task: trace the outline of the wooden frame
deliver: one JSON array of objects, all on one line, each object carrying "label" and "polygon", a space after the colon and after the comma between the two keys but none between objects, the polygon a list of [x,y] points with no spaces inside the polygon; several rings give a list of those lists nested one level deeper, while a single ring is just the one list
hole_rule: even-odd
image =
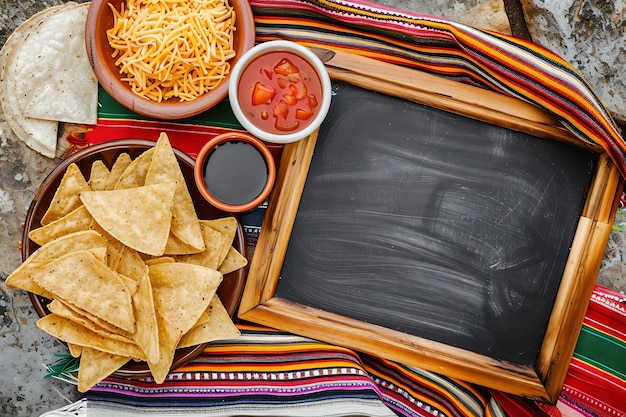
[{"label": "wooden frame", "polygon": [[[543,341],[536,366],[531,368],[501,361],[461,349],[294,303],[274,296],[317,138],[315,133],[307,139],[285,146],[275,186],[264,221],[239,310],[239,318],[409,364],[452,377],[514,394],[552,403],[556,402],[564,381],[609,236],[620,196],[622,179],[617,169],[599,147],[591,149],[600,154],[595,174],[577,229]],[[429,75],[337,51],[320,51],[331,55],[325,60],[332,78],[423,104],[545,138],[583,145],[547,113],[520,100]]]}]

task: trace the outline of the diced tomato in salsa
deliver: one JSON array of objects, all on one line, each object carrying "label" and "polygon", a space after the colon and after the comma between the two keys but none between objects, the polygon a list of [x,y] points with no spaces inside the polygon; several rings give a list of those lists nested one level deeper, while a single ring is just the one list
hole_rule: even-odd
[{"label": "diced tomato in salsa", "polygon": [[275,65],[273,69],[275,73],[286,76],[290,74],[294,74],[299,73],[298,67],[291,62],[288,58],[283,58]]},{"label": "diced tomato in salsa", "polygon": [[273,99],[277,92],[273,87],[265,85],[260,82],[256,82],[253,89],[252,96],[252,104],[255,105],[267,104],[271,103],[272,99]]},{"label": "diced tomato in salsa", "polygon": [[289,79],[285,76],[278,76],[277,79],[277,83],[279,88],[283,89],[288,87],[289,83]]},{"label": "diced tomato in salsa", "polygon": [[307,88],[302,77],[299,73],[297,74],[293,74],[289,76],[289,82],[290,80],[289,89],[291,94],[295,96],[299,100],[304,98],[308,95]]},{"label": "diced tomato in salsa", "polygon": [[318,102],[316,96],[313,94],[309,94],[308,97],[308,101],[309,105],[311,108],[315,108],[318,104]]},{"label": "diced tomato in salsa", "polygon": [[295,95],[289,94],[287,94],[283,96],[283,99],[291,106],[295,105],[296,104],[298,100]]},{"label": "diced tomato in salsa", "polygon": [[273,116],[276,117],[281,117],[286,118],[289,112],[289,107],[288,103],[284,100],[281,99],[274,107],[273,110]]},{"label": "diced tomato in salsa", "polygon": [[306,120],[310,118],[313,114],[311,111],[299,108],[295,110],[297,111],[296,112],[295,115],[296,119],[301,120]]},{"label": "diced tomato in salsa", "polygon": [[290,123],[287,121],[285,117],[278,116],[275,120],[275,128],[280,131],[291,131],[297,129],[299,125],[299,121],[296,120]]},{"label": "diced tomato in salsa", "polygon": [[260,73],[265,75],[269,80],[272,80],[273,78],[273,73],[270,69],[266,68],[262,68],[260,72]]}]

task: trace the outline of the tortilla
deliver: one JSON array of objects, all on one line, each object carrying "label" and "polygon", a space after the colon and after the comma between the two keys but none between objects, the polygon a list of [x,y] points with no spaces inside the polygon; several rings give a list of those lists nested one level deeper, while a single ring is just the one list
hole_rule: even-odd
[{"label": "tortilla", "polygon": [[0,54],[0,97],[5,117],[9,125],[17,137],[32,149],[47,157],[52,158],[56,156],[58,128],[58,121],[64,121],[88,124],[95,124],[97,115],[97,81],[88,61],[84,41],[84,22],[88,5],[69,2],[62,5],[51,7],[33,16],[19,26],[5,43]]},{"label": "tortilla", "polygon": [[83,348],[84,347],[80,346],[71,343],[67,343],[68,349],[71,356],[75,358],[79,358],[81,355]]},{"label": "tortilla", "polygon": [[54,295],[54,297],[88,312],[111,324],[131,333],[135,331],[135,321],[130,294],[124,283],[115,272],[110,270],[104,263],[96,259],[94,255],[86,251],[76,251],[49,262],[44,265],[40,270],[34,272],[32,276],[33,281]]},{"label": "tortilla", "polygon": [[47,157],[54,158],[56,154],[56,149],[58,129],[58,123],[54,121],[36,119],[25,116],[19,105],[15,90],[15,81],[8,76],[10,67],[14,65],[13,59],[15,52],[33,28],[49,15],[61,12],[70,5],[66,4],[52,7],[34,15],[17,28],[6,41],[0,53],[0,102],[7,122],[17,137],[30,148]]},{"label": "tortilla", "polygon": [[176,156],[166,134],[162,132],[154,148],[154,152],[150,166],[145,179],[145,185],[156,184],[172,180],[176,181],[177,186],[174,196],[173,214],[173,219],[170,231],[184,242],[200,251],[204,249],[204,244],[196,211],[184,177],[181,170]]},{"label": "tortilla", "polygon": [[17,47],[8,74],[9,80],[14,80],[19,107],[27,117],[56,121],[84,124],[95,124],[97,117],[97,81],[88,59],[85,45],[84,28],[88,8],[87,4],[73,4],[56,13],[50,13],[29,31],[28,35]]},{"label": "tortilla", "polygon": [[170,235],[168,239],[164,253],[168,255],[178,255],[195,254],[203,251],[184,242],[179,238],[170,232]]},{"label": "tortilla", "polygon": [[107,243],[107,253],[106,262],[109,267],[116,270],[126,248],[124,244],[114,238],[105,230],[92,218],[89,229],[95,231],[104,237]]},{"label": "tortilla", "polygon": [[42,217],[40,222],[44,226],[66,215],[77,208],[82,205],[79,195],[82,191],[90,190],[90,188],[82,173],[76,164],[72,163],[67,168],[54,195],[48,208]]},{"label": "tortilla", "polygon": [[173,196],[177,185],[173,182],[168,182],[127,189],[83,192],[80,197],[89,212],[100,226],[116,239],[128,246],[136,250],[150,255],[159,256],[163,254],[168,239],[172,215]]}]

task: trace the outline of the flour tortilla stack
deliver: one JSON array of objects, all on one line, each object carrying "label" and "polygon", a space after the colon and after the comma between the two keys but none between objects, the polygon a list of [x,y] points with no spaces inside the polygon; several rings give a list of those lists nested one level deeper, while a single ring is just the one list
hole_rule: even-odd
[{"label": "flour tortilla stack", "polygon": [[0,52],[0,92],[2,108],[7,122],[18,138],[36,151],[47,157],[54,157],[56,153],[58,122],[66,122],[84,124],[95,124],[97,116],[97,82],[87,58],[84,37],[85,19],[89,4],[70,3],[49,8],[33,16],[17,28],[9,38]]}]

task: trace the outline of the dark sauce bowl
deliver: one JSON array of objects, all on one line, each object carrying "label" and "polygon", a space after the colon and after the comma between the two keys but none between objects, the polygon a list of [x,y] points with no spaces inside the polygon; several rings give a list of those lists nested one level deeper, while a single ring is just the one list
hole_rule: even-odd
[{"label": "dark sauce bowl", "polygon": [[207,142],[198,154],[194,168],[194,175],[197,188],[206,201],[213,206],[220,210],[236,213],[248,212],[257,207],[266,200],[273,187],[276,176],[275,162],[270,151],[263,141],[247,133],[234,131],[219,135]]}]

